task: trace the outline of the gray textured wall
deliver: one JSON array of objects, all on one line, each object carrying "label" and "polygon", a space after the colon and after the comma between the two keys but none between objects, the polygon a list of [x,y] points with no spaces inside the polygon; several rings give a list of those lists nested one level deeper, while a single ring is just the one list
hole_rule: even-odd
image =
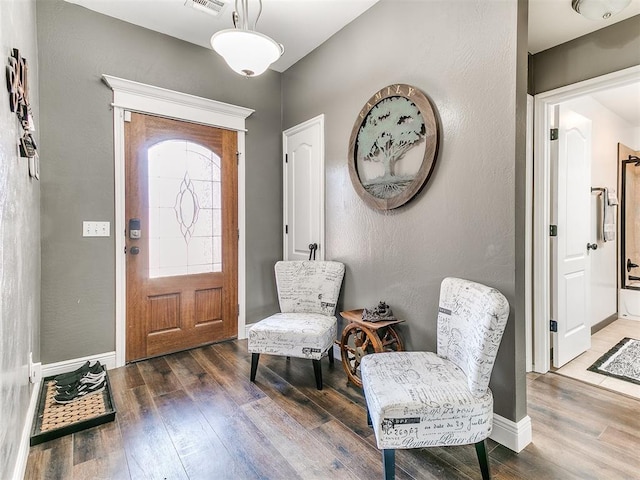
[{"label": "gray textured wall", "polygon": [[[29,353],[33,351],[35,361],[39,358],[40,266],[40,182],[29,177],[27,160],[18,156],[17,144],[22,132],[15,114],[11,112],[3,74],[0,98],[0,292],[0,407],[0,479],[12,478],[18,455],[22,431],[25,423],[31,420],[26,418],[31,392],[28,369]],[[30,100],[37,128],[39,118],[37,48],[36,50],[35,1],[13,0],[1,0],[0,5],[0,56],[3,70],[12,48],[19,48],[21,55],[29,61]]]},{"label": "gray textured wall", "polygon": [[42,361],[48,363],[114,350],[115,305],[114,232],[110,238],[82,238],[81,231],[82,220],[114,220],[113,116],[109,106],[112,99],[112,91],[101,82],[101,74],[108,74],[255,109],[255,113],[248,119],[246,183],[247,227],[247,321],[251,322],[277,309],[272,269],[282,252],[281,223],[281,75],[270,71],[258,78],[246,80],[233,73],[214,52],[88,10],[59,0],[42,0],[37,3],[39,60],[41,73],[42,125],[41,148],[44,153],[42,166]]},{"label": "gray textured wall", "polygon": [[533,77],[533,88],[535,93],[540,93],[640,64],[640,15],[635,16],[589,34],[533,55],[532,63]]},{"label": "gray textured wall", "polygon": [[[527,112],[527,96],[529,85],[528,26],[528,0],[518,0],[517,25],[515,102],[516,102],[515,122],[515,147],[514,151],[515,171],[515,205],[515,296],[513,307],[515,309],[514,320],[507,328],[500,362],[514,361],[513,385],[504,384],[500,387],[513,392],[517,400],[510,405],[514,410],[514,416],[508,418],[521,420],[527,413],[526,388],[526,366],[525,343],[526,334],[525,315],[525,261],[526,251],[525,247],[526,237],[526,134]],[[502,363],[499,368],[505,368]],[[508,122],[508,118],[502,119]]]},{"label": "gray textured wall", "polygon": [[[526,415],[526,394],[524,382],[524,317],[521,302],[514,297],[523,291],[522,248],[516,256],[516,242],[524,242],[523,223],[515,220],[523,212],[524,106],[526,99],[526,47],[516,43],[526,38],[526,2],[520,2],[520,16],[517,2],[489,2],[477,0],[416,2],[382,0],[283,75],[284,129],[324,112],[325,116],[327,196],[326,200],[327,258],[343,261],[347,266],[342,307],[348,309],[373,305],[384,298],[398,316],[407,320],[401,331],[409,349],[435,349],[439,285],[444,276],[457,276],[485,283],[501,290],[510,301],[511,314],[492,379],[496,412],[515,421]],[[430,96],[440,116],[442,140],[436,167],[428,186],[408,205],[386,213],[371,210],[359,199],[350,182],[347,167],[348,139],[361,107],[376,90],[395,82],[413,84]]]}]

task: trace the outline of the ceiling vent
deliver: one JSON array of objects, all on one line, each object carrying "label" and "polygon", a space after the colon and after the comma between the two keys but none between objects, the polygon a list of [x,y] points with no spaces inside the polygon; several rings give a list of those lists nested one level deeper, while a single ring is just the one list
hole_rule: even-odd
[{"label": "ceiling vent", "polygon": [[215,16],[220,16],[226,9],[228,2],[224,0],[185,0],[185,6],[191,7],[195,9],[209,14]]}]

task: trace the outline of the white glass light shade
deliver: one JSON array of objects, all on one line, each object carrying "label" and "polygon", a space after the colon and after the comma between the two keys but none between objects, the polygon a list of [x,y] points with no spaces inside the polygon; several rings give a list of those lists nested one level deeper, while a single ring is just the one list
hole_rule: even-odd
[{"label": "white glass light shade", "polygon": [[572,6],[578,13],[591,20],[598,20],[607,19],[623,10],[625,8],[631,3],[631,0],[572,0]]},{"label": "white glass light shade", "polygon": [[283,52],[283,47],[268,36],[251,30],[235,29],[227,29],[215,33],[211,39],[211,45],[216,52],[223,57],[231,69],[240,74],[248,77],[260,75],[274,62],[279,59]]}]

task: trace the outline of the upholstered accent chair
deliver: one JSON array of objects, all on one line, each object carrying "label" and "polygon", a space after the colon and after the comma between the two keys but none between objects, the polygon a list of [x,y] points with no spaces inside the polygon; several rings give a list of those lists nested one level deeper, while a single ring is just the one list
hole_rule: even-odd
[{"label": "upholstered accent chair", "polygon": [[361,374],[368,412],[368,419],[374,430],[378,448],[382,450],[383,464],[385,479],[395,479],[395,450],[470,444],[474,443],[483,479],[490,479],[489,465],[485,441],[492,431],[493,413],[493,397],[488,385],[509,312],[509,306],[505,297],[497,290],[474,282],[455,278],[445,278],[441,285],[437,325],[437,352],[389,352],[366,355],[361,361]]},{"label": "upholstered accent chair", "polygon": [[252,354],[250,379],[254,383],[260,354],[266,354],[290,357],[308,358],[312,360],[317,389],[322,390],[322,373],[320,359],[326,356],[333,365],[333,347],[337,334],[337,322],[335,311],[345,270],[344,264],[332,261],[280,261],[275,264],[276,281],[281,312],[259,321],[250,328],[248,334],[248,349]]}]

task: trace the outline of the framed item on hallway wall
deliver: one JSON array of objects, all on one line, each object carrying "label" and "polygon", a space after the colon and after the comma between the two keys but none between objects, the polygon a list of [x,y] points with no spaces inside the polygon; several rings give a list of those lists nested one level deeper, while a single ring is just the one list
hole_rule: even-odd
[{"label": "framed item on hallway wall", "polygon": [[365,203],[372,208],[379,210],[389,210],[397,208],[410,201],[424,186],[432,173],[437,154],[439,138],[439,129],[434,109],[426,95],[414,86],[403,84],[394,84],[383,88],[374,94],[361,109],[353,127],[349,143],[349,174],[355,190]]},{"label": "framed item on hallway wall", "polygon": [[6,68],[6,78],[7,88],[9,95],[9,105],[11,113],[15,113],[22,129],[22,135],[18,142],[18,148],[20,157],[28,159],[28,167],[29,175],[34,178],[39,179],[39,162],[36,144],[32,134],[35,130],[35,126],[29,101],[28,76],[28,67],[27,60],[21,56],[19,50],[14,48],[8,58],[8,64]]}]

